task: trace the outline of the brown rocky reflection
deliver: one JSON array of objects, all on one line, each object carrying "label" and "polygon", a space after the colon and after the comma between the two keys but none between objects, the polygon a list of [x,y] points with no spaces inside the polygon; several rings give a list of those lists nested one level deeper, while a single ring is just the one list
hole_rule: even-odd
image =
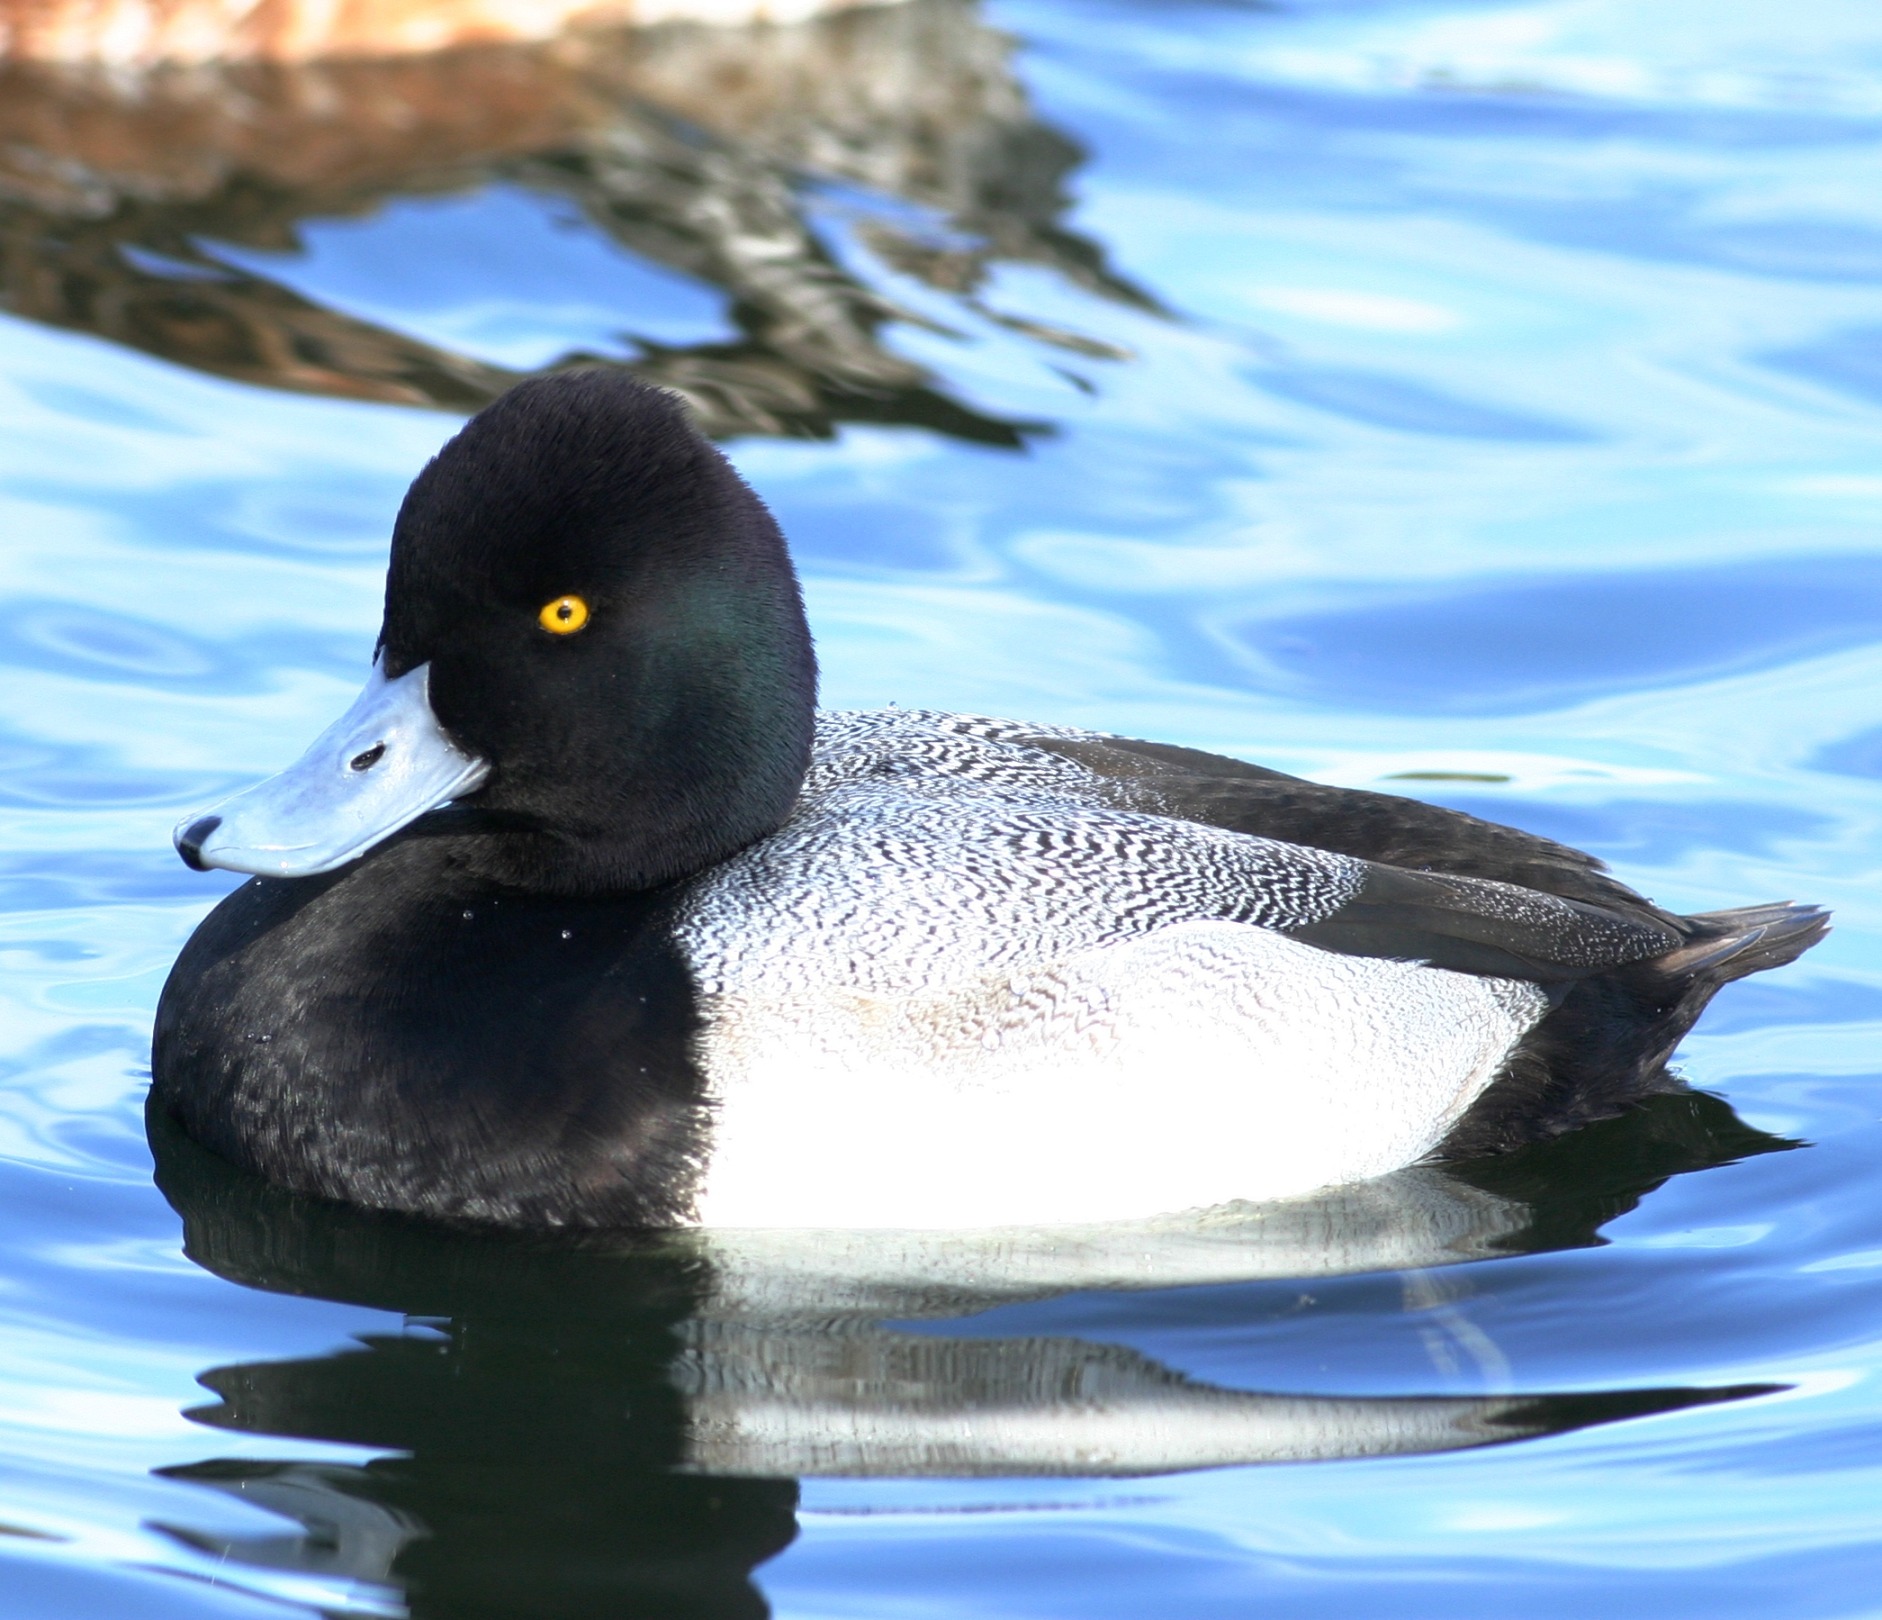
[{"label": "brown rocky reflection", "polygon": [[619,247],[718,287],[727,296],[727,337],[686,347],[625,346],[619,355],[565,354],[555,365],[613,361],[687,396],[713,434],[827,435],[843,420],[914,424],[980,442],[1013,445],[1036,425],[972,407],[882,340],[890,322],[918,320],[835,259],[805,213],[805,180],[844,181],[913,205],[868,219],[861,233],[878,259],[1077,365],[1121,352],[1095,338],[1006,314],[982,302],[988,270],[997,261],[1035,263],[1105,299],[1153,310],[1153,299],[1107,269],[1101,249],[1060,224],[1079,148],[1034,117],[1009,65],[1011,42],[985,27],[970,0],[914,0],[786,25],[727,28],[675,24],[389,59],[158,67],[134,74],[18,64],[0,68],[0,303],[13,312],[244,382],[361,399],[470,411],[521,375],[335,310],[218,257],[216,243],[291,250],[301,220],[365,215],[390,200],[509,182],[566,199]]}]

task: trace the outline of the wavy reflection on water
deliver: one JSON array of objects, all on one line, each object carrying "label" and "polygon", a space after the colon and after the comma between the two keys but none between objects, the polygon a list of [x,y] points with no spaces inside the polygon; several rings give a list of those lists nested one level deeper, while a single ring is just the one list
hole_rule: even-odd
[{"label": "wavy reflection on water", "polygon": [[749,1573],[792,1540],[798,1476],[1115,1476],[1241,1464],[1425,1453],[1494,1444],[1767,1392],[1771,1386],[1384,1396],[1229,1388],[1193,1377],[1136,1348],[1069,1337],[984,1334],[950,1319],[1073,1290],[1142,1289],[1408,1269],[1407,1311],[1428,1292],[1418,1267],[1599,1241],[1598,1228],[1675,1174],[1791,1145],[1745,1126],[1716,1098],[1676,1096],[1548,1147],[1457,1170],[1420,1169],[1309,1200],[1122,1227],[975,1234],[705,1233],[560,1242],[427,1227],[299,1198],[238,1173],[152,1117],[161,1186],[184,1219],[187,1253],[222,1276],[249,1286],[402,1311],[408,1326],[333,1355],[212,1368],[200,1377],[218,1401],[189,1414],[211,1428],[384,1449],[361,1465],[241,1456],[164,1470],[273,1512],[300,1529],[241,1536],[165,1524],[166,1533],[228,1564],[358,1583],[402,1597],[416,1616],[635,1614],[738,1616],[765,1612]]},{"label": "wavy reflection on water", "polygon": [[636,308],[618,308],[615,347],[558,353],[548,365],[612,360],[689,398],[712,433],[827,436],[845,420],[906,424],[1006,447],[1045,425],[976,408],[886,340],[895,320],[946,330],[931,316],[914,313],[837,254],[809,207],[817,188],[843,187],[856,238],[885,281],[890,270],[1049,351],[1084,360],[1118,357],[1106,342],[989,306],[982,295],[991,264],[1034,264],[1099,297],[1153,310],[1155,300],[1108,269],[1101,248],[1060,223],[1080,147],[1036,118],[1008,63],[1012,42],[982,24],[970,0],[920,0],[776,27],[671,26],[395,59],[157,69],[136,76],[16,65],[0,71],[0,305],[36,320],[89,332],[200,370],[253,383],[351,398],[472,410],[527,373],[303,295],[287,272],[308,221],[360,219],[393,203],[509,184],[561,203],[614,248],[714,289],[725,301],[723,337],[673,346],[635,333]]}]

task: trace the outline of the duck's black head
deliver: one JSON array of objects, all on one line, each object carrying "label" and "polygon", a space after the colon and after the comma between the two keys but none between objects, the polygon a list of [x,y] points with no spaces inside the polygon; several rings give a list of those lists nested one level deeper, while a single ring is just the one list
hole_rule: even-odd
[{"label": "duck's black head", "polygon": [[192,863],[285,875],[334,869],[447,798],[478,835],[472,860],[496,880],[563,894],[643,889],[703,869],[775,828],[791,808],[807,764],[814,722],[815,662],[798,586],[781,532],[762,502],[690,423],[677,399],[616,371],[593,370],[525,381],[474,418],[415,479],[396,521],[374,679],[357,705],[288,773],[179,828],[178,846]]},{"label": "duck's black head", "polygon": [[560,874],[578,867],[585,887],[640,888],[698,870],[775,828],[790,809],[806,769],[814,719],[815,664],[796,579],[777,523],[722,455],[691,427],[678,400],[616,371],[584,371],[522,383],[480,414],[416,478],[394,528],[379,659],[388,678],[429,663],[431,707],[454,743],[492,766],[476,803],[513,826],[537,833],[525,859]]}]

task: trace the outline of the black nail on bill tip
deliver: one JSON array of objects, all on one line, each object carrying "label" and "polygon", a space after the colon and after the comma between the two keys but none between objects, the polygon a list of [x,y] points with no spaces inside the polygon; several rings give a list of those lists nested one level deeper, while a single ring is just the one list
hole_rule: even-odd
[{"label": "black nail on bill tip", "polygon": [[176,847],[187,866],[198,871],[207,871],[208,867],[201,857],[201,844],[221,825],[222,817],[214,815],[206,815],[193,822],[176,837]]}]

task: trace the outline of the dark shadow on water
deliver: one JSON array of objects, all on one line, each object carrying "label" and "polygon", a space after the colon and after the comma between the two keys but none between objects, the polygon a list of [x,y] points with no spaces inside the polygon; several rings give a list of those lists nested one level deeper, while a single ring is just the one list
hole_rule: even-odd
[{"label": "dark shadow on water", "polygon": [[363,1464],[227,1457],[164,1471],[280,1515],[280,1531],[232,1536],[172,1522],[163,1531],[265,1587],[269,1570],[382,1587],[418,1617],[757,1616],[767,1611],[751,1572],[791,1542],[800,1475],[1092,1477],[1259,1463],[1424,1453],[1501,1443],[1766,1392],[1766,1386],[1368,1398],[1227,1388],[1193,1379],[1125,1346],[1074,1338],[948,1334],[944,1320],[1076,1288],[1119,1290],[1423,1266],[1598,1242],[1599,1228],[1673,1175],[1792,1145],[1744,1126],[1721,1101],[1697,1095],[1659,1098],[1640,1112],[1507,1159],[1402,1174],[1310,1200],[1118,1228],[994,1234],[681,1234],[546,1240],[425,1226],[290,1195],[237,1172],[151,1118],[160,1187],[183,1217],[188,1255],[233,1283],[402,1312],[407,1326],[324,1356],[211,1368],[200,1379],[216,1400],[188,1414],[211,1429],[375,1447],[388,1453]]}]

